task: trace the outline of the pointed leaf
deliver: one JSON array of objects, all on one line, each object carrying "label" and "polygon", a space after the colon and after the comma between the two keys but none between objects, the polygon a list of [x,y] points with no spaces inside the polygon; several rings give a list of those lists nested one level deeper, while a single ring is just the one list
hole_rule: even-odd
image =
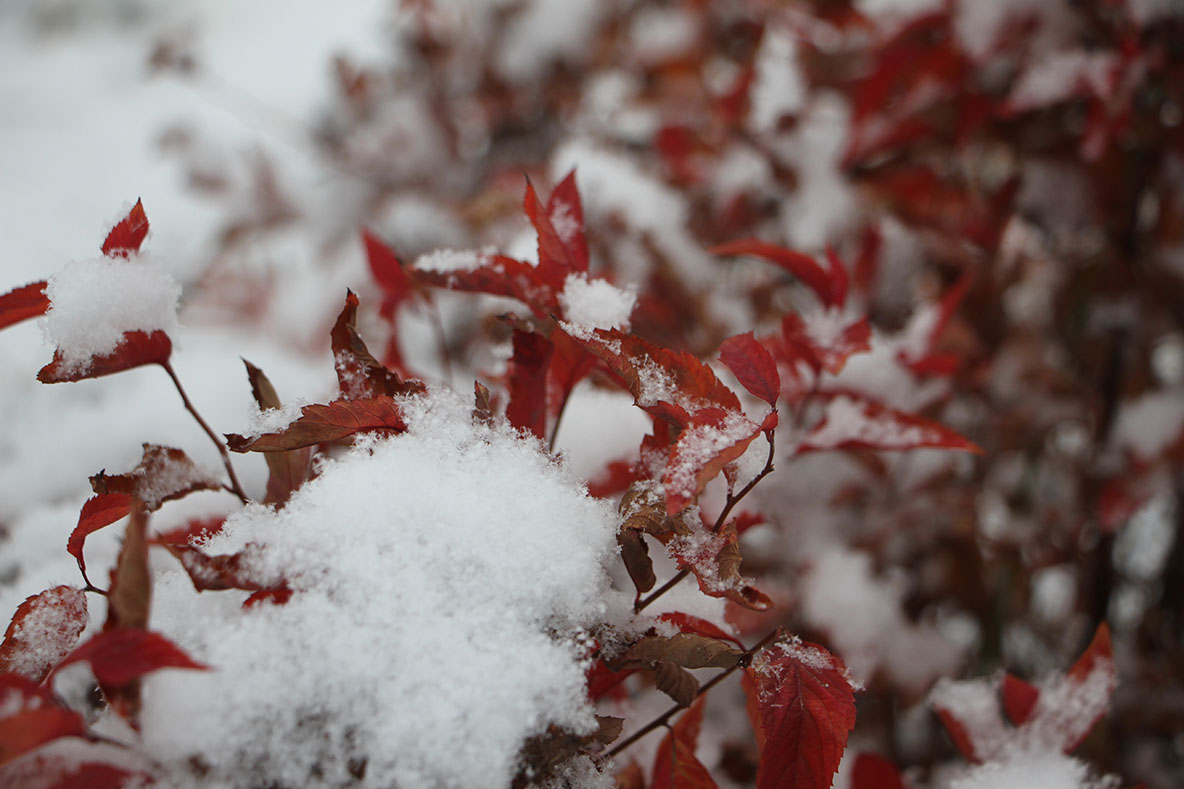
[{"label": "pointed leaf", "polygon": [[1003,681],[1003,707],[1009,719],[1013,725],[1020,726],[1029,720],[1039,698],[1039,689],[1031,684],[1010,673],[1005,673]]},{"label": "pointed leaf", "polygon": [[0,765],[5,764],[46,743],[62,737],[88,737],[83,720],[77,713],[58,704],[49,690],[18,674],[0,672]]},{"label": "pointed leaf", "polygon": [[246,610],[264,602],[275,605],[284,605],[290,600],[294,593],[293,590],[285,585],[261,590],[254,593],[245,600],[242,607]]},{"label": "pointed leaf", "polygon": [[835,306],[832,282],[833,274],[824,269],[812,256],[751,238],[731,242],[717,246],[709,250],[713,255],[732,256],[748,255],[762,258],[771,262],[795,277],[811,289],[825,306]]},{"label": "pointed leaf", "polygon": [[346,400],[356,400],[380,396],[394,396],[404,394],[423,393],[424,386],[416,381],[402,381],[399,376],[384,367],[369,351],[356,328],[356,316],[359,303],[355,294],[347,290],[346,303],[331,332],[331,344],[341,397]]},{"label": "pointed leaf", "polygon": [[[278,507],[285,505],[293,492],[303,485],[309,477],[312,453],[311,449],[306,447],[285,452],[272,452],[264,454],[269,471],[264,503]],[[282,403],[274,387],[263,371],[244,359],[253,396],[261,411],[269,409],[282,408]]]},{"label": "pointed leaf", "polygon": [[423,284],[457,291],[481,293],[512,298],[529,307],[536,318],[544,319],[559,312],[558,291],[535,266],[520,260],[497,254],[472,253],[457,266],[456,259],[461,253],[450,253],[452,257],[442,260],[440,252],[426,258],[420,258],[408,271],[414,280]]},{"label": "pointed leaf", "polygon": [[618,542],[621,552],[622,560],[639,596],[652,589],[656,582],[652,561],[649,556],[648,547],[639,532],[634,529],[622,529],[618,534]]},{"label": "pointed leaf", "polygon": [[60,664],[59,668],[81,661],[89,663],[96,678],[102,685],[116,688],[126,686],[146,674],[165,668],[204,670],[209,668],[194,661],[172,642],[158,633],[136,628],[119,627],[101,632],[76,649]]},{"label": "pointed leaf", "polygon": [[574,272],[585,272],[588,267],[588,249],[583,223],[583,213],[573,170],[555,187],[545,210],[528,178],[524,203],[524,209],[538,236],[538,248],[539,268],[549,285],[557,291],[562,290],[567,275]]},{"label": "pointed leaf", "polygon": [[195,547],[183,545],[165,545],[166,549],[182,564],[197,591],[235,589],[254,591],[260,591],[264,585],[251,579],[250,574],[243,566],[243,553],[219,555],[210,555]]},{"label": "pointed leaf", "polygon": [[762,433],[762,428],[739,412],[725,412],[717,408],[707,408],[697,412],[679,436],[667,462],[662,478],[666,493],[666,509],[671,516],[679,513],[696,500],[710,481],[716,477],[725,466],[741,457],[755,438]]},{"label": "pointed leaf", "polygon": [[152,576],[148,561],[147,527],[148,515],[143,503],[133,498],[124,540],[111,576],[111,581],[107,596],[108,608],[104,629],[121,628],[146,628],[148,623]]},{"label": "pointed leaf", "polygon": [[819,646],[794,638],[777,642],[761,651],[746,672],[752,683],[754,728],[761,732],[760,757],[756,783],[757,789],[827,789],[831,784],[846,745],[848,733],[855,725],[854,696],[842,661]]},{"label": "pointed leaf", "polygon": [[383,291],[383,299],[380,309],[380,315],[390,321],[400,305],[414,295],[414,285],[393,250],[368,229],[362,229],[362,238],[368,264],[372,275]]},{"label": "pointed leaf", "polygon": [[660,744],[655,757],[652,789],[713,789],[717,786],[706,767],[696,758],[697,741],[702,719],[705,697],[700,697],[690,708],[683,713]]},{"label": "pointed leaf", "polygon": [[826,255],[829,267],[830,303],[841,310],[846,303],[850,281],[849,275],[846,266],[838,256],[834,249],[828,246],[826,250]]},{"label": "pointed leaf", "polygon": [[125,474],[110,476],[102,472],[89,478],[92,488],[97,495],[125,494],[142,500],[149,511],[156,511],[164,502],[181,498],[193,492],[201,490],[220,490],[223,486],[219,479],[198,467],[183,450],[145,443],[143,447],[142,459],[133,471]]},{"label": "pointed leaf", "polygon": [[53,360],[39,371],[38,378],[42,383],[53,383],[70,382],[96,378],[151,364],[165,365],[169,360],[172,348],[171,341],[167,333],[158,329],[149,333],[137,330],[124,333],[117,347],[109,354],[92,358],[88,367],[80,368],[64,365],[60,351],[55,351]]},{"label": "pointed leaf", "polygon": [[13,290],[0,296],[0,329],[42,315],[48,310],[50,303],[45,293],[47,282],[39,281]]},{"label": "pointed leaf", "polygon": [[127,494],[97,495],[85,502],[81,510],[78,522],[68,539],[67,552],[75,558],[85,580],[86,576],[85,560],[83,552],[86,536],[127,516],[131,512],[132,497]]},{"label": "pointed leaf", "polygon": [[669,612],[659,615],[658,620],[668,622],[678,627],[681,632],[692,633],[712,638],[730,641],[735,644],[739,649],[744,650],[743,642],[716,625],[699,617],[679,612]]},{"label": "pointed leaf", "polygon": [[234,452],[275,452],[333,442],[362,432],[381,431],[404,432],[407,428],[399,406],[391,397],[379,396],[371,398],[352,400],[338,400],[326,405],[316,404],[303,407],[301,416],[281,431],[252,438],[234,434],[226,435],[228,446]]},{"label": "pointed leaf", "polygon": [[954,431],[934,421],[888,408],[872,401],[840,395],[830,400],[823,418],[805,437],[798,451],[805,452],[841,449],[905,450],[919,448],[940,448],[982,453],[979,447]]},{"label": "pointed leaf", "polygon": [[141,202],[139,198],[128,215],[123,219],[110,231],[101,248],[102,253],[109,257],[122,257],[126,258],[138,251],[149,230],[149,223]]},{"label": "pointed leaf", "polygon": [[510,360],[509,388],[510,394],[505,417],[515,428],[529,432],[541,439],[546,439],[548,423],[547,392],[547,375],[553,347],[550,341],[542,335],[514,328],[512,338],[513,355]]},{"label": "pointed leaf", "polygon": [[42,682],[56,664],[72,650],[89,621],[85,592],[63,584],[26,599],[17,609],[0,644],[0,672],[17,673],[36,683]]},{"label": "pointed leaf", "polygon": [[836,310],[827,310],[800,316],[792,313],[784,316],[782,322],[782,342],[781,355],[791,366],[798,358],[804,361],[817,373],[824,370],[832,374],[839,374],[851,355],[870,350],[871,331],[866,316],[852,321]]},{"label": "pointed leaf", "polygon": [[655,687],[681,706],[686,707],[693,702],[700,686],[698,680],[685,669],[673,663],[665,661],[659,661],[655,667]]},{"label": "pointed leaf", "polygon": [[776,362],[766,348],[755,339],[751,332],[726,339],[719,349],[721,362],[730,369],[738,381],[751,393],[774,408],[780,395],[781,384]]},{"label": "pointed leaf", "polygon": [[148,540],[151,545],[166,546],[187,546],[196,541],[203,541],[220,532],[226,520],[226,516],[214,516],[203,518],[194,518],[189,520],[182,526],[163,532],[157,533]]}]

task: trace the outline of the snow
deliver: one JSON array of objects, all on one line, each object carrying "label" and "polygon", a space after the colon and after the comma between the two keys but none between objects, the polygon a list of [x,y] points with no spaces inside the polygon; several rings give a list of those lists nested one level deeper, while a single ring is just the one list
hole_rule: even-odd
[{"label": "snow", "polygon": [[178,329],[177,310],[182,288],[161,262],[144,255],[138,255],[129,260],[102,258],[71,263],[49,278],[46,292],[52,306],[41,321],[45,336],[60,352],[63,371],[70,373],[88,371],[93,357],[106,355],[115,350],[125,332],[138,330],[146,333],[161,330],[174,337]]},{"label": "snow", "polygon": [[1071,98],[1082,82],[1098,95],[1107,95],[1112,88],[1113,77],[1119,64],[1115,56],[1108,53],[1089,53],[1077,50],[1047,54],[1032,62],[1021,75],[1009,98],[1009,102],[1014,109],[1019,111],[1042,107]]},{"label": "snow", "polygon": [[85,621],[86,603],[85,596],[76,589],[64,589],[59,587],[48,591],[37,601],[11,632],[11,637],[22,646],[11,657],[8,669],[30,678],[40,679],[78,644],[76,623]]},{"label": "snow", "polygon": [[529,0],[524,11],[513,18],[507,33],[507,40],[498,51],[497,65],[502,74],[512,81],[521,81],[531,77],[551,60],[558,60],[584,48],[584,42],[594,33],[598,18],[603,8],[599,0]]},{"label": "snow", "polygon": [[420,256],[414,263],[414,267],[421,270],[439,273],[449,273],[474,270],[488,264],[492,250],[485,250],[481,251],[469,250],[440,249]]},{"label": "snow", "polygon": [[1184,427],[1184,392],[1178,389],[1145,393],[1136,399],[1124,401],[1118,415],[1112,436],[1116,445],[1144,460],[1154,459],[1181,437]]},{"label": "snow", "polygon": [[782,116],[795,114],[804,107],[806,89],[805,82],[797,64],[797,36],[791,31],[777,26],[766,31],[759,48],[755,66],[755,77],[751,91],[751,105],[748,123],[750,128],[757,133],[775,131]]},{"label": "snow", "polygon": [[[172,771],[169,785],[209,785],[185,774],[192,756],[211,766],[211,779],[328,787],[346,779],[351,759],[368,760],[363,786],[424,785],[505,786],[514,773],[519,745],[553,723],[581,733],[594,727],[584,695],[585,630],[605,616],[606,562],[615,556],[615,518],[610,505],[589,498],[573,476],[508,427],[474,427],[470,418],[471,404],[457,396],[437,394],[407,403],[409,431],[395,438],[369,440],[323,466],[319,477],[297,493],[281,513],[256,505],[234,514],[204,548],[211,555],[246,551],[245,567],[264,585],[285,580],[296,593],[286,606],[261,605],[239,613],[240,593],[195,594],[188,579],[177,570],[160,577],[152,624],[214,670],[210,672],[161,672],[148,680],[143,729],[146,749]],[[226,699],[235,699],[235,713],[227,714]]]},{"label": "snow", "polygon": [[589,279],[584,273],[572,273],[566,278],[563,291],[559,295],[559,302],[568,321],[585,327],[628,330],[629,322],[637,297],[636,288],[619,288],[604,279]]},{"label": "snow", "polygon": [[1014,789],[1018,787],[1039,787],[1043,789],[1116,789],[1121,784],[1116,777],[1099,779],[1091,778],[1088,766],[1083,762],[1071,756],[1054,751],[1019,751],[1005,761],[989,762],[971,769],[951,782],[948,789]]}]

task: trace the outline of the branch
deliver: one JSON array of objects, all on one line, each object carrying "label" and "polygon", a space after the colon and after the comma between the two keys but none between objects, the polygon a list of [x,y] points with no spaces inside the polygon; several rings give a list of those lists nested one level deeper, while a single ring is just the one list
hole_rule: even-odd
[{"label": "branch", "polygon": [[172,380],[186,408],[210,438],[217,448],[222,458],[230,480],[230,489],[244,504],[249,503],[249,499],[243,490],[234,469],[227,449],[224,443],[214,432],[194,407],[170,363],[166,361],[160,364]]}]

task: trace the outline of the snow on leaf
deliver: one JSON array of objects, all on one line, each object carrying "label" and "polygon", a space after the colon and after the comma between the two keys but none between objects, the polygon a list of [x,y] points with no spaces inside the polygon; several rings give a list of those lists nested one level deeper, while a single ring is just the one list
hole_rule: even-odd
[{"label": "snow on leaf", "polygon": [[58,668],[82,661],[89,663],[96,678],[102,685],[116,688],[126,686],[145,674],[165,668],[180,668],[206,671],[208,667],[194,661],[177,646],[160,634],[139,628],[120,627],[100,632],[76,649],[60,664]]},{"label": "snow on leaf", "polygon": [[695,756],[706,697],[701,697],[679,717],[659,746],[655,758],[651,789],[714,789],[717,785],[706,768]]},{"label": "snow on leaf", "polygon": [[179,561],[189,576],[197,591],[234,589],[259,591],[263,588],[261,584],[253,580],[242,565],[243,557],[242,553],[219,555],[209,555],[195,547],[183,545],[165,545],[166,549]]},{"label": "snow on leaf", "polygon": [[226,520],[225,516],[212,516],[214,517],[190,519],[182,526],[162,532],[156,533],[149,541],[151,545],[168,546],[189,545],[196,541],[203,541],[220,532]]},{"label": "snow on leaf", "polygon": [[536,318],[545,318],[559,311],[557,289],[562,288],[562,282],[554,284],[548,283],[537,268],[525,262],[502,255],[486,253],[437,253],[418,259],[409,272],[415,280],[426,285],[459,291],[481,293],[512,298],[530,307]]},{"label": "snow on leaf", "polygon": [[67,552],[75,558],[85,579],[86,571],[83,550],[86,538],[91,533],[127,516],[131,509],[132,497],[126,494],[115,494],[97,495],[86,501],[81,509],[78,522],[68,539]]},{"label": "snow on leaf", "polygon": [[993,757],[1002,751],[1009,738],[1009,734],[1000,712],[995,681],[990,678],[958,681],[942,677],[930,692],[930,702],[954,744],[969,762],[981,762]]},{"label": "snow on leaf", "polygon": [[759,789],[827,789],[831,784],[846,745],[848,733],[855,725],[855,707],[853,691],[842,661],[819,646],[795,638],[777,642],[758,653],[746,674],[751,684],[747,686],[753,726],[757,730],[760,755],[756,784]]},{"label": "snow on leaf", "polygon": [[127,216],[114,226],[102,244],[101,251],[105,256],[126,258],[138,251],[149,230],[149,223],[140,199],[139,198]]},{"label": "snow on leaf", "polygon": [[833,296],[832,273],[823,268],[814,258],[806,254],[754,239],[748,238],[722,244],[709,250],[713,254],[727,256],[749,255],[762,258],[771,262],[795,277],[812,290],[824,306],[837,306]]},{"label": "snow on leaf", "polygon": [[62,737],[87,737],[84,721],[77,713],[58,704],[50,690],[21,675],[13,673],[0,673],[0,766],[46,743]]},{"label": "snow on leaf", "polygon": [[834,375],[840,372],[851,355],[870,350],[871,331],[866,316],[852,322],[837,309],[810,312],[804,315],[786,314],[782,321],[782,358],[790,364],[801,358],[817,373],[823,369]]},{"label": "snow on leaf", "polygon": [[662,477],[666,492],[666,507],[669,514],[677,514],[698,498],[708,483],[718,475],[724,466],[743,455],[752,441],[761,433],[762,428],[741,413],[727,412],[717,408],[705,408],[695,413],[691,421],[680,434],[670,455]]},{"label": "snow on leaf", "polygon": [[588,265],[588,248],[583,226],[583,214],[578,192],[575,183],[575,174],[573,170],[556,187],[544,209],[531,183],[528,178],[524,200],[524,210],[535,229],[538,237],[539,272],[554,290],[562,289],[564,280],[570,273],[587,271]]},{"label": "snow on leaf", "polygon": [[145,443],[143,447],[142,459],[133,471],[123,474],[110,476],[102,471],[90,478],[92,489],[98,495],[125,494],[141,500],[150,512],[157,510],[164,502],[181,498],[195,491],[221,489],[222,483],[217,477],[199,468],[183,450]]},{"label": "snow on leaf", "polygon": [[888,408],[872,401],[839,394],[829,401],[823,418],[805,437],[798,451],[805,452],[839,449],[905,450],[925,447],[950,449],[981,453],[981,449],[954,431],[932,420]]},{"label": "snow on leaf", "polygon": [[0,329],[43,314],[49,309],[50,303],[45,291],[47,285],[47,281],[39,281],[13,290],[0,296]]},{"label": "snow on leaf", "polygon": [[56,350],[52,361],[40,370],[37,377],[42,383],[53,383],[70,382],[101,377],[150,364],[166,364],[171,356],[172,344],[169,335],[161,330],[155,330],[150,333],[136,330],[125,332],[115,349],[109,353],[93,357],[82,367],[69,363],[61,350]]},{"label": "snow on leaf", "polygon": [[417,381],[402,381],[399,376],[384,367],[369,351],[356,328],[356,316],[359,303],[355,293],[347,290],[346,302],[331,332],[331,345],[341,398],[348,400],[356,400],[379,396],[390,396],[423,392],[425,387]]},{"label": "snow on leaf", "polygon": [[751,331],[725,340],[719,348],[720,360],[735,375],[737,380],[751,393],[774,408],[780,395],[781,383],[775,360],[766,348],[755,339]]},{"label": "snow on leaf", "polygon": [[25,600],[17,609],[0,644],[0,671],[17,673],[36,683],[42,682],[52,669],[74,646],[88,622],[86,595],[80,590],[63,585],[42,592]]},{"label": "snow on leaf", "polygon": [[399,404],[388,395],[354,400],[337,400],[327,404],[315,404],[302,407],[300,416],[281,431],[251,438],[235,434],[226,434],[228,446],[234,452],[276,452],[333,442],[359,433],[375,431],[403,432],[406,427]]},{"label": "snow on leaf", "polygon": [[704,530],[679,535],[667,541],[667,548],[680,566],[693,572],[703,593],[709,596],[726,598],[748,609],[760,611],[767,610],[772,604],[771,599],[752,585],[752,580],[740,572],[741,556],[734,522],[729,522],[717,533]]}]

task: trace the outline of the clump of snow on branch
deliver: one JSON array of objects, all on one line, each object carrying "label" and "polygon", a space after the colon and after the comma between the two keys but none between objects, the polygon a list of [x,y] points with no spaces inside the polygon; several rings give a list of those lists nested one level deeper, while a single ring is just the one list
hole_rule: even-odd
[{"label": "clump of snow on branch", "polygon": [[[205,781],[312,786],[349,784],[351,768],[367,764],[360,786],[508,786],[522,742],[553,724],[584,734],[595,727],[584,689],[585,628],[604,620],[608,594],[604,563],[615,555],[615,518],[608,504],[589,498],[580,483],[532,442],[507,427],[473,426],[468,401],[441,393],[407,403],[407,434],[368,440],[332,461],[279,512],[256,505],[229,517],[222,532],[202,546],[211,555],[244,552],[247,571],[263,585],[285,582],[295,593],[286,605],[258,604],[240,613],[231,595],[195,595],[184,573],[161,576],[152,623],[214,672],[163,672],[148,681],[143,730],[149,752],[183,776],[191,758],[211,767]],[[226,699],[235,699],[236,714],[226,716]]]},{"label": "clump of snow on branch", "polygon": [[178,330],[177,310],[182,288],[163,264],[144,255],[136,255],[129,259],[101,258],[70,263],[48,280],[46,294],[52,304],[42,321],[43,334],[61,353],[61,366],[64,372],[84,372],[89,369],[92,357],[107,355],[116,349],[125,332],[138,331],[149,333],[160,329],[173,336]]},{"label": "clump of snow on branch", "polygon": [[[584,274],[572,273],[565,280],[563,291],[559,295],[559,302],[567,318],[574,323],[590,327],[610,329],[614,328],[628,330],[630,317],[636,302],[636,290],[632,288],[619,288],[602,279],[588,279]],[[563,233],[557,224],[557,232]]]}]

